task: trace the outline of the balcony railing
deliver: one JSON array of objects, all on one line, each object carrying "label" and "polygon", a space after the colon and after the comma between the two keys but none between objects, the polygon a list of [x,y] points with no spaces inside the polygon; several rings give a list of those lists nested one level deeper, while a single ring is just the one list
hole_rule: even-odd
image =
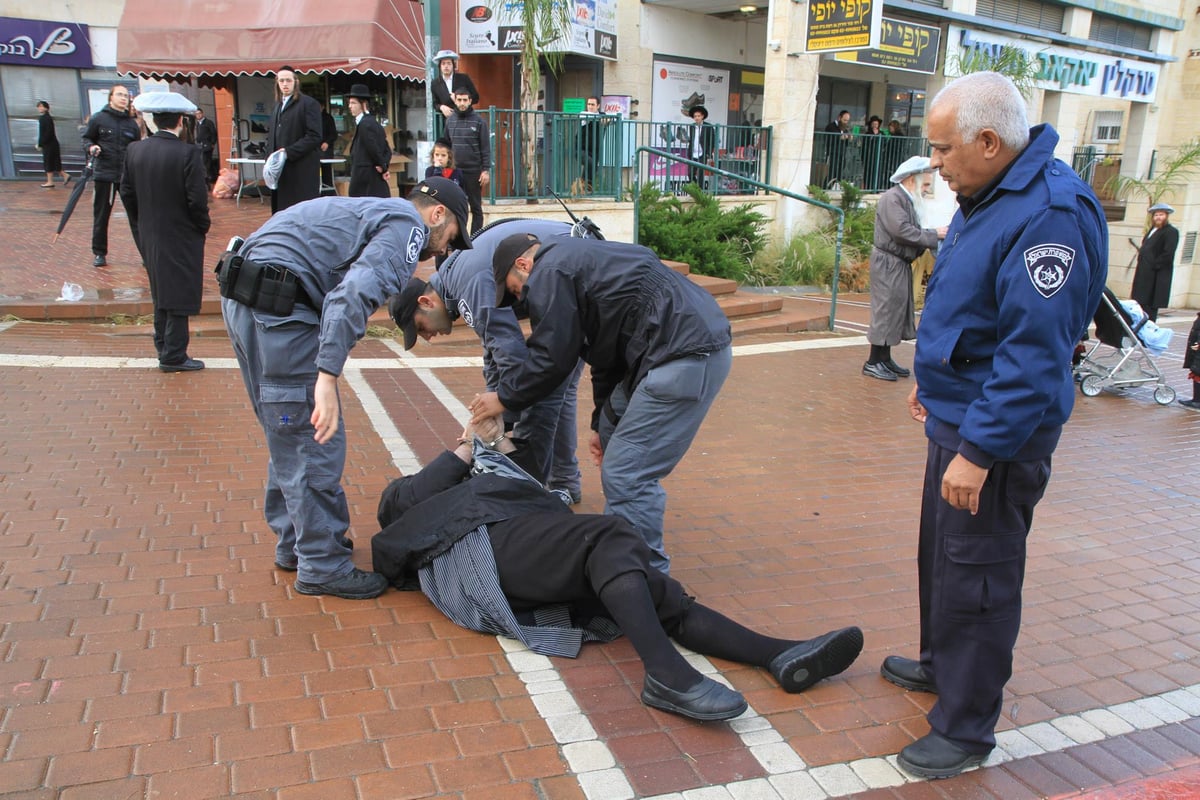
[{"label": "balcony railing", "polygon": [[[715,194],[740,194],[757,192],[759,188],[726,175],[690,174],[688,167],[662,159],[652,159],[639,166],[638,147],[652,147],[687,158],[689,123],[667,123],[624,119],[614,116],[593,116],[489,107],[478,111],[488,124],[494,163],[487,199],[537,200],[550,197],[549,191],[565,196],[623,199],[634,184],[657,183],[666,191],[677,191],[694,176],[699,178],[703,189]],[[714,125],[718,150],[713,165],[723,171],[765,184],[771,159],[771,127]],[[439,117],[435,135],[441,135],[445,127]],[[639,168],[645,171],[640,176],[633,173]]]},{"label": "balcony railing", "polygon": [[1111,183],[1113,177],[1120,174],[1123,154],[1103,151],[1095,146],[1089,145],[1075,148],[1072,155],[1072,169],[1087,183],[1091,186],[1100,200],[1112,202],[1116,200]]},{"label": "balcony railing", "polygon": [[816,132],[813,142],[811,183],[826,189],[836,189],[841,181],[846,181],[869,193],[881,192],[891,188],[890,177],[898,166],[910,156],[928,154],[927,140],[922,137],[902,137],[883,134],[875,135]]}]

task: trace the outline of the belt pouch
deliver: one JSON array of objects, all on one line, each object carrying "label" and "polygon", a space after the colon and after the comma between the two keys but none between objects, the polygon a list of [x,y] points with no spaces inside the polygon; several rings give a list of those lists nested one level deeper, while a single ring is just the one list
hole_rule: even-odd
[{"label": "belt pouch", "polygon": [[263,265],[247,259],[240,259],[240,265],[235,279],[231,281],[231,289],[230,298],[242,304],[254,307],[258,296],[260,283],[267,268]]},{"label": "belt pouch", "polygon": [[257,301],[253,306],[259,310],[279,316],[286,316],[292,313],[296,301],[298,283],[295,274],[285,268],[266,266],[262,271]]},{"label": "belt pouch", "polygon": [[230,250],[223,254],[214,270],[218,283],[220,296],[230,299],[233,295],[233,288],[237,282],[241,270],[243,259]]}]

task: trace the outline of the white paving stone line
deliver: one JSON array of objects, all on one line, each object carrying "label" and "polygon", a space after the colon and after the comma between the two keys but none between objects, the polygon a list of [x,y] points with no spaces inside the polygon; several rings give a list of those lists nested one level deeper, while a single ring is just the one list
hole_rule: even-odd
[{"label": "white paving stone line", "polygon": [[420,470],[421,464],[414,451],[395,425],[379,398],[358,369],[348,366],[344,368],[342,377],[358,398],[374,429],[391,456],[394,463],[403,475],[411,475]]}]

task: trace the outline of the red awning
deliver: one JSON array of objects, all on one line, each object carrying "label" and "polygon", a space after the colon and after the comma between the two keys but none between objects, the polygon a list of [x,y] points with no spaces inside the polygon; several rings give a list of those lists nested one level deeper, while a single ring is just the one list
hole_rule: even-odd
[{"label": "red awning", "polygon": [[118,71],[157,77],[256,74],[269,74],[282,65],[290,65],[300,72],[368,72],[424,81],[427,74],[422,5],[416,0],[194,0],[177,4],[160,0],[126,0],[118,31],[117,65]]}]

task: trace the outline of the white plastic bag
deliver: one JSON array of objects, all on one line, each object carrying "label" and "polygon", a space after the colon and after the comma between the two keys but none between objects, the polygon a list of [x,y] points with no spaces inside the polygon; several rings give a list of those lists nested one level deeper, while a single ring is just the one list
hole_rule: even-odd
[{"label": "white plastic bag", "polygon": [[62,288],[61,294],[57,299],[57,301],[75,302],[80,300],[84,297],[84,292],[81,286],[75,283],[65,282]]}]

